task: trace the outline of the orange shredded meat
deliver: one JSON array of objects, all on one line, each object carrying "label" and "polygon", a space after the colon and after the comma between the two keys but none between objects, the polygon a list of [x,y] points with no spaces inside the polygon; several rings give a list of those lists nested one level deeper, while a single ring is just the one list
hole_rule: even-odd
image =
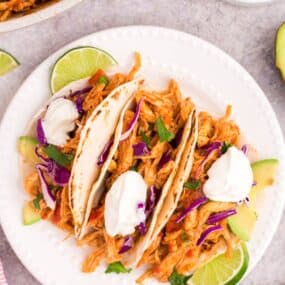
[{"label": "orange shredded meat", "polygon": [[35,10],[38,6],[48,2],[51,2],[55,0],[3,0],[1,1],[0,2],[0,22],[3,21],[7,20],[8,18],[14,14],[25,13]]}]

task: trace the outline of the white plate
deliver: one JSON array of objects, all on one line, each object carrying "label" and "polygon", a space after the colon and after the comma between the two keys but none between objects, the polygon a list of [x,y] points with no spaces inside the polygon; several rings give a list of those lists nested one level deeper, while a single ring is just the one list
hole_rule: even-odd
[{"label": "white plate", "polygon": [[82,1],[83,0],[61,0],[60,2],[51,4],[44,8],[24,16],[14,17],[10,18],[6,21],[2,22],[0,22],[0,33],[2,32],[6,32],[22,28],[52,17],[55,16],[61,12],[70,8],[76,4]]},{"label": "white plate", "polygon": [[[30,119],[49,96],[49,78],[51,67],[58,57],[70,48],[85,45],[92,45],[108,51],[127,69],[131,64],[133,51],[139,51],[143,58],[143,67],[141,71],[153,87],[161,86],[170,78],[174,78],[179,81],[184,95],[191,96],[199,106],[221,115],[227,103],[233,105],[234,117],[248,139],[259,151],[262,158],[275,157],[280,160],[280,171],[285,169],[284,143],[280,128],[272,109],[262,91],[248,73],[230,57],[210,44],[186,33],[155,27],[125,27],[99,32],[81,39],[61,49],[42,63],[26,80],[12,101],[3,119],[0,134],[0,215],[3,228],[11,245],[22,262],[35,277],[44,285],[75,285],[106,284],[110,285],[121,284],[134,284],[135,277],[139,275],[140,271],[134,271],[128,275],[104,274],[104,267],[100,267],[94,274],[81,274],[80,265],[88,249],[84,249],[76,247],[73,240],[63,241],[65,234],[46,222],[41,222],[32,226],[23,226],[21,222],[23,202],[26,198],[20,180],[16,147],[17,138],[22,135]],[[285,196],[285,183],[284,172],[279,171],[274,187],[265,190],[263,197],[259,202],[259,217],[252,240],[248,245],[250,254],[250,271],[262,255],[272,238],[280,219],[283,208]],[[153,280],[146,284],[159,284]]]}]

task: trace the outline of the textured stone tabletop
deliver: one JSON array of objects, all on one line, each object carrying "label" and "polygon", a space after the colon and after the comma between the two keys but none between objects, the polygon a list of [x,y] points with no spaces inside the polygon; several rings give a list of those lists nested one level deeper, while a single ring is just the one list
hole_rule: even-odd
[{"label": "textured stone tabletop", "polygon": [[[36,66],[52,53],[62,46],[80,37],[100,30],[118,26],[140,24],[165,26],[191,33],[213,43],[231,55],[247,69],[261,86],[271,103],[285,132],[285,84],[281,80],[274,66],[274,44],[275,32],[280,23],[285,20],[285,0],[270,6],[262,6],[255,8],[236,7],[221,1],[209,0],[83,0],[80,4],[64,13],[34,26],[25,28],[21,30],[0,35],[0,47],[12,53],[21,63],[20,67],[4,77],[0,77],[0,119],[18,87]],[[255,285],[280,285],[285,284],[285,272],[284,268],[285,256],[285,215],[271,244],[263,258],[243,283]],[[0,227],[0,256],[4,265],[9,285],[34,285],[39,284],[23,266],[13,252]]]}]

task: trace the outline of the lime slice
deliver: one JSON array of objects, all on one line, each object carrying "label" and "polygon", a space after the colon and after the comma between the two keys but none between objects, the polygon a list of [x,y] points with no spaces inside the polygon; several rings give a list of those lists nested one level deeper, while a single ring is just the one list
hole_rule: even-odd
[{"label": "lime slice", "polygon": [[74,81],[91,76],[99,69],[105,69],[117,63],[115,59],[111,55],[104,51],[94,47],[78,47],[68,51],[62,56],[58,59],[53,68],[51,76],[51,89],[53,93],[58,91],[71,82]]},{"label": "lime slice", "polygon": [[0,50],[0,76],[1,76],[7,73],[19,65],[19,62],[10,54],[3,50]]},{"label": "lime slice", "polygon": [[191,279],[187,284],[196,285],[233,285],[237,284],[241,280],[244,275],[246,271],[248,266],[249,258],[248,252],[246,246],[243,244],[234,250],[231,258],[228,258],[223,254],[216,257],[211,261],[200,268],[194,273]]}]

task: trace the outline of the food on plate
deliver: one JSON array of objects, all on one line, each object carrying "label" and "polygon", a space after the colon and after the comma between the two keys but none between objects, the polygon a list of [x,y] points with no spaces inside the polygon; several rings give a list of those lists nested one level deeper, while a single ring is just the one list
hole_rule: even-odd
[{"label": "food on plate", "polygon": [[[204,111],[198,111],[191,99],[182,95],[177,82],[170,80],[166,89],[158,91],[147,87],[142,77],[136,75],[141,65],[140,56],[136,53],[134,66],[128,74],[110,72],[97,69],[91,77],[71,82],[72,76],[61,84],[58,70],[54,90],[61,88],[34,117],[25,136],[20,137],[18,143],[25,189],[31,198],[24,206],[23,224],[29,225],[45,218],[76,237],[78,246],[89,245],[93,250],[86,258],[82,267],[82,272],[93,272],[101,262],[107,263],[105,274],[125,274],[138,267],[145,265],[146,271],[135,281],[141,285],[148,277],[172,284],[201,284],[202,280],[213,280],[208,285],[223,284],[236,284],[243,276],[247,268],[249,257],[244,242],[250,239],[257,217],[255,201],[264,188],[273,184],[278,164],[277,159],[267,159],[252,163],[249,159],[250,146],[242,143],[241,130],[231,118],[231,105],[221,118]],[[59,69],[68,74],[64,59]],[[219,275],[225,268],[228,274]]]},{"label": "food on plate", "polygon": [[28,13],[30,13],[44,5],[50,3],[60,0],[1,0],[0,3],[0,22],[9,19],[11,16],[16,15],[24,15]]},{"label": "food on plate", "polygon": [[283,79],[285,79],[285,23],[282,23],[282,24],[278,29],[276,36],[275,45],[275,63],[277,68],[279,69]]},{"label": "food on plate", "polygon": [[[0,76],[4,75],[9,72],[15,68],[19,65],[19,62],[10,54],[5,51],[0,49]],[[0,4],[1,6],[1,2]]]}]

